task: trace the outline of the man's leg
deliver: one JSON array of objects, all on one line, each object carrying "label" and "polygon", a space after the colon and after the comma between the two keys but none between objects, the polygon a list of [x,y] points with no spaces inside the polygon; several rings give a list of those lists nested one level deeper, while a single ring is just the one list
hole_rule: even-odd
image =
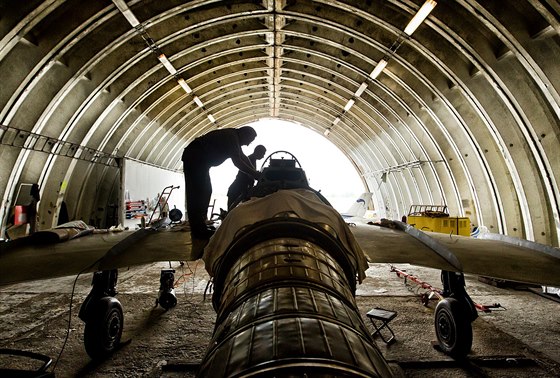
[{"label": "man's leg", "polygon": [[[202,214],[202,218],[206,221],[208,213],[208,210],[211,198],[212,190],[211,180],[209,170],[207,170],[204,176],[201,181],[201,208],[200,210]],[[206,228],[206,222],[205,225]]]},{"label": "man's leg", "polygon": [[200,238],[205,236],[206,230],[205,219],[205,215],[207,211],[208,203],[206,199],[208,196],[207,191],[206,176],[210,177],[207,170],[194,162],[185,162],[184,167],[187,202],[187,212],[192,236]]},{"label": "man's leg", "polygon": [[239,196],[240,192],[239,187],[237,180],[234,180],[234,181],[230,186],[227,193],[228,197],[227,210],[230,211],[232,207],[232,206]]}]

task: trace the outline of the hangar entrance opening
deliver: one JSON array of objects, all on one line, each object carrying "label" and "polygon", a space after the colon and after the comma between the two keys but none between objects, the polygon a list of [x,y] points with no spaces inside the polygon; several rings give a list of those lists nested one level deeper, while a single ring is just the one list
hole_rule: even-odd
[{"label": "hangar entrance opening", "polygon": [[[356,169],[350,161],[336,145],[320,133],[295,123],[272,119],[265,119],[249,124],[257,133],[257,137],[251,145],[242,147],[246,155],[251,154],[256,146],[260,144],[264,145],[267,150],[264,159],[257,161],[257,169],[260,169],[261,165],[270,154],[276,151],[288,151],[296,157],[305,171],[311,187],[321,192],[338,211],[346,211],[350,206],[366,189]],[[217,213],[220,208],[227,208],[227,191],[229,186],[233,181],[238,170],[229,159],[220,166],[212,168],[210,172],[213,189],[211,204],[216,198],[215,209]]]}]

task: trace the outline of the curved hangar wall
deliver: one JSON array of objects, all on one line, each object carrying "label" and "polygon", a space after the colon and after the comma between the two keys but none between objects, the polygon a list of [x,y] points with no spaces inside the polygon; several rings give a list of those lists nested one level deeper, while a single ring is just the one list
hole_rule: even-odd
[{"label": "curved hangar wall", "polygon": [[423,7],[425,1],[318,1],[294,0],[169,2],[165,1],[35,1],[2,1],[0,24],[0,117],[1,131],[0,170],[1,219],[4,226],[21,182],[41,184],[40,228],[55,225],[63,202],[67,205],[70,217],[99,222],[107,218],[107,205],[112,203],[118,180],[118,157],[125,156],[173,170],[180,169],[180,150],[194,137],[217,127],[234,127],[269,116],[297,122],[327,136],[353,161],[367,188],[376,195],[379,215],[400,219],[411,204],[447,204],[452,214],[469,216],[472,222],[489,230],[558,246],[559,231],[560,119],[558,22],[560,9],[549,1],[489,2],[471,0],[426,2],[436,6],[414,32],[406,26]]}]

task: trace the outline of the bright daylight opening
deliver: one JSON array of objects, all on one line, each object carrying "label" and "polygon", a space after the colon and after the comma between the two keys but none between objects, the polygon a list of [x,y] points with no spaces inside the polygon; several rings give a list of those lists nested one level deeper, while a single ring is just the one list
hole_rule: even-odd
[{"label": "bright daylight opening", "polygon": [[[346,211],[364,191],[364,186],[356,170],[347,157],[331,142],[321,134],[297,124],[279,120],[262,120],[248,125],[257,131],[257,137],[251,145],[242,147],[246,155],[251,154],[256,146],[260,144],[264,145],[267,150],[265,156],[262,160],[257,161],[257,169],[260,170],[261,165],[270,154],[276,151],[288,151],[296,157],[306,174],[312,188],[321,192],[338,211]],[[229,186],[233,181],[238,170],[229,159],[220,166],[212,168],[210,172],[213,190],[211,203],[216,199],[215,207],[213,212],[218,213],[220,208],[227,209],[227,198],[226,194]]]}]

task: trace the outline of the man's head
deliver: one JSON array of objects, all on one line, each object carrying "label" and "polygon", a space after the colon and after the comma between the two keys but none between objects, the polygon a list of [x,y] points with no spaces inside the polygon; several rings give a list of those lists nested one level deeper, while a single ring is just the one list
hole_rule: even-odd
[{"label": "man's head", "polygon": [[245,127],[238,128],[238,137],[241,145],[248,145],[255,139],[257,134],[255,130],[251,127],[247,126],[243,126]]},{"label": "man's head", "polygon": [[264,156],[266,152],[266,148],[262,145],[259,145],[255,147],[253,154],[257,160],[262,159]]}]

